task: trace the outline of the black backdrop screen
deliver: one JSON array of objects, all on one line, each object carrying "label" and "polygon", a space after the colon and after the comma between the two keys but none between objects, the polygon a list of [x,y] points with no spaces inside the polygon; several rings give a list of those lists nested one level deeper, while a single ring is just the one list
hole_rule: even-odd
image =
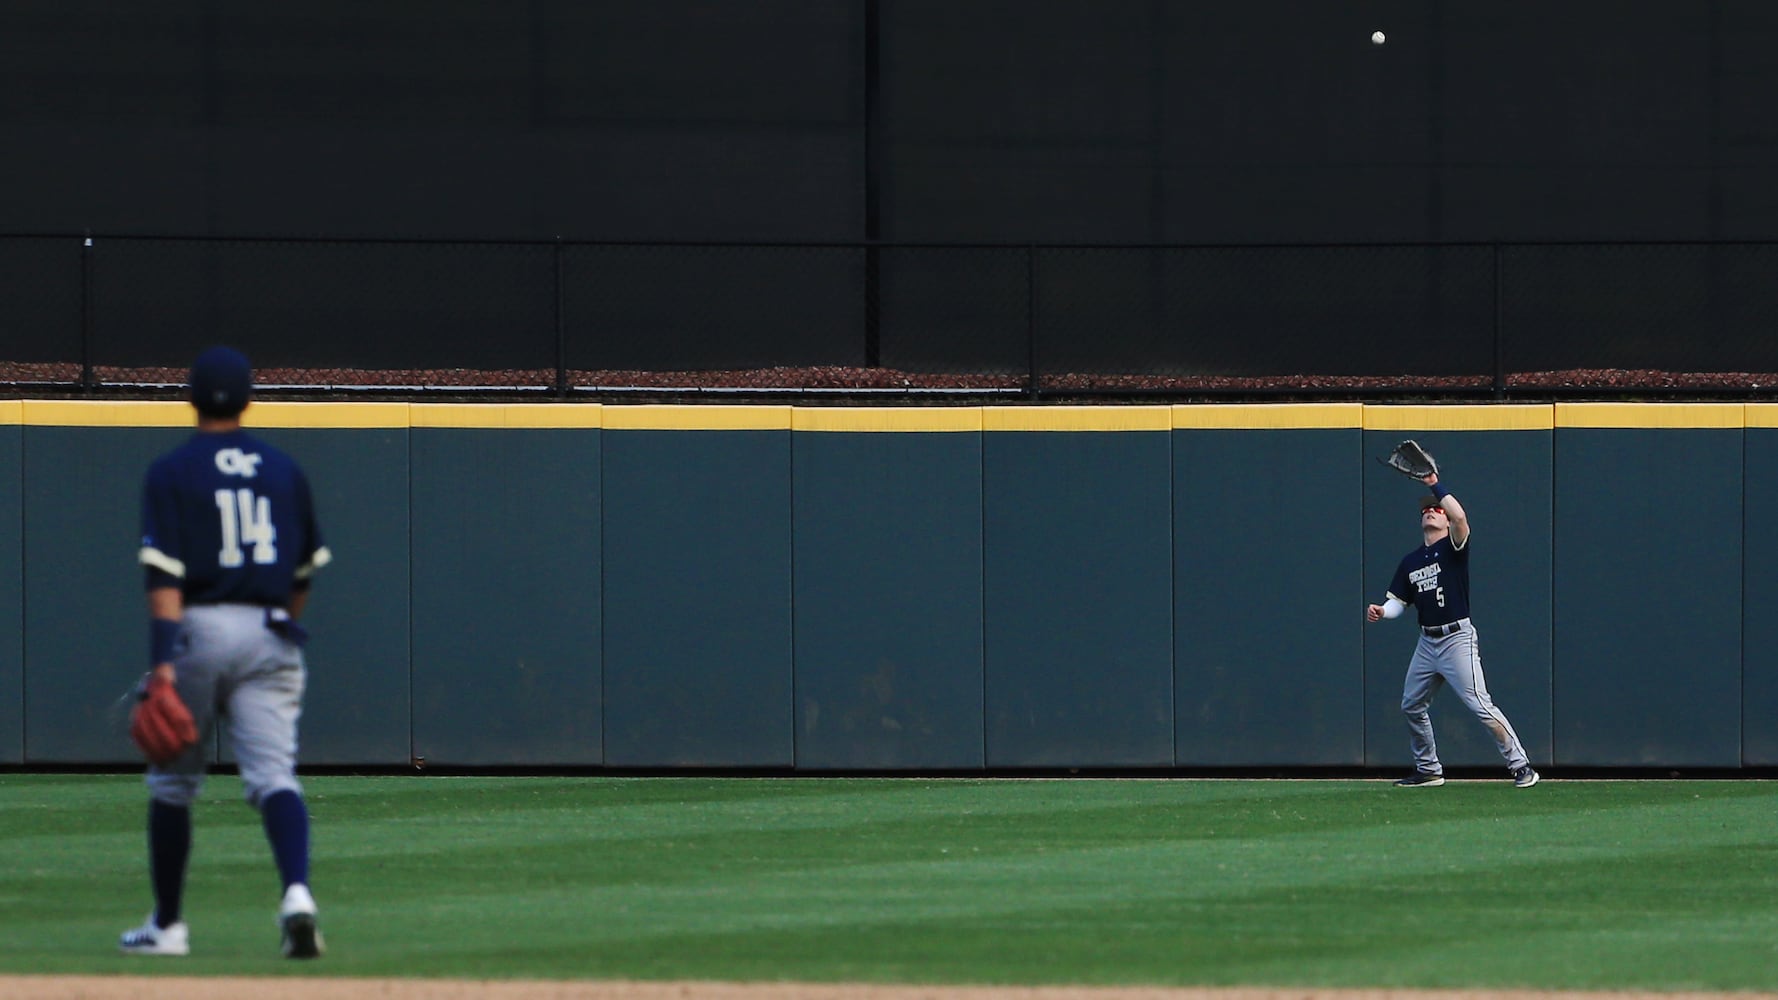
[{"label": "black backdrop screen", "polygon": [[[661,368],[880,363],[918,369],[1021,371],[1034,361],[1071,370],[1264,373],[1401,367],[1433,374],[1486,369],[1499,334],[1510,365],[1772,370],[1778,362],[1770,288],[1778,255],[1778,5],[1764,0],[1564,0],[1522,5],[1430,0],[1178,2],[1174,0],[612,0],[403,0],[244,6],[215,0],[20,0],[0,7],[0,259],[0,359],[180,364],[197,343],[258,340],[294,365]],[[1435,338],[1439,351],[1394,350]]]}]

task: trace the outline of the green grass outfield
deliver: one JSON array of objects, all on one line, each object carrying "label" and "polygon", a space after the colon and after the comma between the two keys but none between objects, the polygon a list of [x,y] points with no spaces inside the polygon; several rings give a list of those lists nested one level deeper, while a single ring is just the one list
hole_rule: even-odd
[{"label": "green grass outfield", "polygon": [[0,972],[859,981],[895,982],[1778,990],[1778,784],[1759,781],[1549,781],[1525,791],[1498,779],[1403,791],[1384,781],[833,779],[337,776],[307,778],[314,829],[314,882],[330,953],[301,967],[276,957],[276,878],[256,815],[240,802],[237,778],[213,777],[200,806],[186,911],[195,953],[187,960],[127,959],[114,953],[115,936],[148,912],[143,790],[138,776],[0,775]]}]

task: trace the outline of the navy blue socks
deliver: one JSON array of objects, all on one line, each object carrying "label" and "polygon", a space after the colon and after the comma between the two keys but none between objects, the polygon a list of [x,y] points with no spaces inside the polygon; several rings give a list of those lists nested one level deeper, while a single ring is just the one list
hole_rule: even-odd
[{"label": "navy blue socks", "polygon": [[151,875],[156,903],[154,922],[157,927],[167,927],[181,920],[182,895],[192,838],[191,812],[189,807],[172,805],[150,799],[148,830]]},{"label": "navy blue socks", "polygon": [[309,875],[309,818],[304,801],[298,792],[286,789],[266,797],[261,804],[263,824],[284,888],[294,883],[307,884]]},{"label": "navy blue socks", "polygon": [[[149,804],[148,839],[151,878],[155,899],[154,924],[162,929],[182,920],[182,897],[192,842],[192,817],[190,807],[173,805],[152,799]],[[309,818],[303,798],[294,790],[283,790],[265,798],[260,806],[265,830],[284,888],[296,883],[307,884],[309,876]]]}]

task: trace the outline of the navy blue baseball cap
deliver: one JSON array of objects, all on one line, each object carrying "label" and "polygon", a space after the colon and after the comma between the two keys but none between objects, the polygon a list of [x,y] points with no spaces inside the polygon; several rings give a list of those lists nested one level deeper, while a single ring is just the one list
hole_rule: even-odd
[{"label": "navy blue baseball cap", "polygon": [[217,345],[202,352],[193,364],[190,375],[191,403],[198,411],[206,416],[224,418],[236,416],[245,409],[252,391],[253,381],[252,370],[247,358],[236,349]]}]

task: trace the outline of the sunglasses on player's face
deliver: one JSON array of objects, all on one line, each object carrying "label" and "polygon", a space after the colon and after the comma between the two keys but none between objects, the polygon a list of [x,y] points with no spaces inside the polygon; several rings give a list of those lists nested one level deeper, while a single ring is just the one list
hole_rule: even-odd
[{"label": "sunglasses on player's face", "polygon": [[1423,515],[1429,512],[1444,513],[1443,508],[1436,506],[1428,506],[1421,509]]}]

